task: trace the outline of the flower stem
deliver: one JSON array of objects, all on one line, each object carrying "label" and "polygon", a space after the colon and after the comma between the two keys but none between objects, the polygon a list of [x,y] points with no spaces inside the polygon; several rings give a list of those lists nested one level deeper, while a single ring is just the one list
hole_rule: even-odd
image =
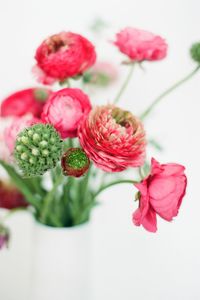
[{"label": "flower stem", "polygon": [[149,116],[149,114],[154,108],[162,99],[173,91],[184,83],[190,79],[199,71],[200,67],[200,65],[198,65],[195,69],[183,78],[177,82],[169,88],[166,90],[156,98],[146,110],[141,114],[140,118],[143,120],[145,119],[148,114]]},{"label": "flower stem", "polygon": [[110,187],[118,184],[122,184],[127,183],[132,184],[139,183],[137,182],[132,180],[128,180],[129,179],[125,180],[117,180],[101,187],[93,196],[93,198],[97,197],[100,193]]},{"label": "flower stem", "polygon": [[46,222],[46,219],[48,215],[52,201],[59,185],[60,185],[63,179],[63,177],[62,172],[57,178],[54,184],[52,189],[49,192],[44,199],[43,209],[41,215],[41,222],[44,223]]},{"label": "flower stem", "polygon": [[119,100],[126,88],[127,87],[130,80],[132,76],[135,64],[133,62],[130,66],[130,71],[129,69],[128,75],[125,80],[123,84],[116,97],[115,98],[113,103],[116,104]]}]

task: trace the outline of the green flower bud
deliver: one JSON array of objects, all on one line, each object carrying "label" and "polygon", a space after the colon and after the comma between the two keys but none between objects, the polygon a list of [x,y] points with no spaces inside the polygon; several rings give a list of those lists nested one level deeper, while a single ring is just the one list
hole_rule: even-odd
[{"label": "green flower bud", "polygon": [[40,135],[38,133],[34,133],[32,137],[32,138],[34,142],[38,142],[40,139]]},{"label": "green flower bud", "polygon": [[48,142],[44,140],[43,140],[38,144],[43,148],[45,148],[48,144]]},{"label": "green flower bud", "polygon": [[34,90],[34,95],[37,101],[38,100],[40,102],[45,102],[47,99],[49,95],[49,94],[48,90],[42,88],[38,88]]},{"label": "green flower bud", "polygon": [[34,147],[31,151],[34,156],[38,156],[40,153],[39,149],[35,148]]},{"label": "green flower bud", "polygon": [[68,176],[80,177],[81,176],[85,173],[86,173],[89,167],[90,163],[89,159],[83,149],[79,148],[71,148],[67,150],[67,151],[63,156],[61,162],[64,174]]},{"label": "green flower bud", "polygon": [[193,44],[190,50],[190,53],[193,60],[199,63],[200,63],[200,42]]},{"label": "green flower bud", "polygon": [[32,137],[33,133],[33,131],[31,130],[28,131],[28,136]]},{"label": "green flower bud", "polygon": [[[23,130],[19,135],[17,139],[14,153],[16,161],[20,168],[23,172],[24,176],[29,177],[37,176],[42,175],[48,170],[54,168],[61,157],[62,153],[62,141],[59,135],[52,125],[46,124],[37,124]],[[54,139],[54,147],[52,150],[52,144],[48,142],[50,139]],[[48,139],[45,138],[48,137]]]},{"label": "green flower bud", "polygon": [[21,142],[26,145],[29,143],[29,138],[27,136],[23,136],[22,134],[21,138]]},{"label": "green flower bud", "polygon": [[27,152],[26,154],[25,152],[21,154],[21,158],[22,160],[26,160],[28,157]]}]

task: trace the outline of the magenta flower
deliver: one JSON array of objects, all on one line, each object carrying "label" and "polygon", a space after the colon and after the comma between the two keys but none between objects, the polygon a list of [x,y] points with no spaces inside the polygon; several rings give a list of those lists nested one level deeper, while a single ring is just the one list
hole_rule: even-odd
[{"label": "magenta flower", "polygon": [[128,27],[120,31],[116,36],[116,40],[114,43],[119,49],[122,53],[126,55],[133,61],[141,62],[142,61],[147,60],[151,61],[160,60],[166,57],[167,51],[167,44],[163,38],[150,32],[138,29]]},{"label": "magenta flower", "polygon": [[12,94],[2,101],[1,106],[1,116],[3,117],[12,116],[19,117],[29,113],[36,117],[40,117],[43,107],[46,101],[49,97],[51,93],[52,92],[48,89],[44,88],[39,88],[34,87],[36,88],[31,88],[18,91]]},{"label": "magenta flower", "polygon": [[172,221],[173,217],[177,216],[181,203],[186,191],[187,179],[184,173],[185,168],[181,165],[173,163],[164,164],[160,164],[154,159],[152,159],[151,166],[151,171],[150,175],[141,182],[135,185],[139,191],[139,208],[134,212],[133,217],[133,221],[136,226],[142,225],[145,229],[151,232],[157,232],[157,215],[166,220],[167,221]]},{"label": "magenta flower", "polygon": [[91,42],[82,36],[71,32],[61,32],[61,33],[53,35],[44,40],[38,48],[36,52],[35,58],[37,62],[37,66],[45,73],[48,78],[50,77],[61,81],[67,78],[76,76],[80,75],[95,63],[96,57],[95,49]]},{"label": "magenta flower", "polygon": [[74,88],[66,88],[54,93],[53,93],[49,100],[46,104],[43,111],[42,116],[42,120],[46,123],[51,123],[60,134],[62,138],[73,137],[77,137],[77,128],[84,116],[88,114],[91,109],[90,101],[87,95],[83,93],[80,89]]},{"label": "magenta flower", "polygon": [[143,165],[145,157],[145,151],[146,145],[145,134],[142,123],[134,116],[129,112],[108,104],[107,106],[100,106],[93,109],[80,125],[78,133],[79,140],[82,147],[88,156],[95,164],[99,168],[107,172],[119,172],[131,167],[137,167]]}]

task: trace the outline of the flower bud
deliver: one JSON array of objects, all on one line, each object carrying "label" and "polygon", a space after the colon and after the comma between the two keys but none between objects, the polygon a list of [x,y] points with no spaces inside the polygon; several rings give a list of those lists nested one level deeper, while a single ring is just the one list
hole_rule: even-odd
[{"label": "flower bud", "polygon": [[8,247],[10,232],[9,234],[9,229],[7,228],[1,224],[0,225],[0,251],[4,246]]},{"label": "flower bud", "polygon": [[[24,176],[29,177],[37,176],[42,175],[48,170],[54,168],[61,157],[62,153],[62,141],[59,135],[52,125],[46,124],[37,124],[23,130],[18,136],[16,143],[15,148],[14,154],[17,162],[20,168],[23,172]],[[52,148],[51,140],[55,141]]]},{"label": "flower bud", "polygon": [[65,154],[63,156],[61,162],[64,174],[64,175],[68,176],[79,177],[86,173],[89,167],[90,163],[89,159],[83,149],[79,148],[69,148]]},{"label": "flower bud", "polygon": [[190,50],[190,54],[193,60],[199,63],[200,63],[200,42],[196,42],[198,43],[193,44]]}]

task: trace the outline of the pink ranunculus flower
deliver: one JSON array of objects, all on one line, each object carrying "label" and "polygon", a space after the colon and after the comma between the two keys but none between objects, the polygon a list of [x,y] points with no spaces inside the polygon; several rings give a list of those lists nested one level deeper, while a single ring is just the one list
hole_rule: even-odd
[{"label": "pink ranunculus flower", "polygon": [[114,43],[119,49],[123,53],[129,57],[133,61],[140,62],[145,60],[152,61],[160,60],[166,57],[167,51],[168,46],[163,38],[150,32],[130,27],[128,27],[120,31],[116,36],[116,40]]},{"label": "pink ranunculus flower", "polygon": [[79,89],[75,88],[66,88],[53,93],[49,100],[45,106],[42,114],[42,118],[43,122],[52,124],[55,128],[60,134],[63,139],[68,137],[72,138],[77,136],[77,129],[79,124],[85,115],[87,115],[91,109],[91,104],[88,96]]},{"label": "pink ranunculus flower", "polygon": [[82,36],[71,32],[61,32],[61,33],[53,35],[44,40],[37,50],[36,53],[35,58],[37,62],[37,65],[47,76],[55,79],[61,81],[65,80],[67,78],[76,76],[80,75],[95,63],[96,58],[96,54],[95,49],[91,42]]},{"label": "pink ranunculus flower", "polygon": [[145,133],[141,121],[129,112],[112,105],[103,106],[97,107],[91,111],[89,115],[82,122],[79,127],[78,136],[82,147],[88,156],[95,164],[99,168],[107,172],[119,172],[131,167],[137,167],[143,165],[145,157],[145,150],[146,146]]},{"label": "pink ranunculus flower", "polygon": [[32,116],[34,115],[28,114],[30,115],[25,115],[22,117],[15,118],[10,126],[5,129],[4,135],[6,144],[9,149],[11,154],[13,153],[17,136],[21,131],[30,126],[41,122],[40,120],[34,117]]},{"label": "pink ranunculus flower", "polygon": [[4,131],[5,133],[5,128],[9,127],[13,120],[13,118],[4,118],[0,117],[0,159],[8,163],[12,162],[11,161],[11,156],[5,140]]},{"label": "pink ranunculus flower", "polygon": [[22,116],[29,113],[35,116],[36,117],[40,117],[43,107],[46,101],[49,97],[51,93],[52,92],[48,89],[39,87],[33,87],[35,88],[30,88],[18,91],[12,94],[2,101],[1,106],[1,113],[0,113],[2,117],[13,116]]},{"label": "pink ranunculus flower", "polygon": [[184,173],[185,168],[181,165],[173,163],[163,164],[159,164],[156,160],[152,158],[151,167],[151,171],[150,175],[141,182],[135,185],[139,191],[139,208],[134,212],[133,217],[133,221],[136,226],[142,225],[147,230],[151,232],[157,232],[157,215],[166,220],[167,221],[172,221],[173,217],[177,216],[181,203],[186,191],[187,179]]}]

